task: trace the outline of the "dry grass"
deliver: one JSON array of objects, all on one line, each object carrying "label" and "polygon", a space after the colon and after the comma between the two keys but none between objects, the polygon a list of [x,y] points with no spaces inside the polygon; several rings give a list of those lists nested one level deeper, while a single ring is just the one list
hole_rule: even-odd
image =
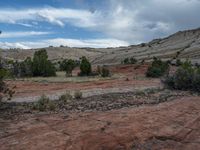
[{"label": "dry grass", "polygon": [[79,76],[67,77],[65,76],[65,72],[56,72],[57,76],[55,77],[38,77],[22,78],[17,79],[15,80],[22,81],[26,81],[41,82],[56,83],[60,83],[71,82],[75,83],[90,82],[104,80],[109,80],[113,79],[120,78],[120,75],[117,74],[112,76],[113,77],[109,77],[103,78],[99,76],[85,77],[77,77]]}]

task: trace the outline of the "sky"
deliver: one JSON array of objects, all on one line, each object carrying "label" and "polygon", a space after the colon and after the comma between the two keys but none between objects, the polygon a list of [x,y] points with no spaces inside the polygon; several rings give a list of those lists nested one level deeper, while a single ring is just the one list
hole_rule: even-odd
[{"label": "sky", "polygon": [[72,47],[93,47],[97,48],[125,46],[147,42],[158,38],[162,38],[178,31],[183,30],[198,28],[200,27],[200,0],[119,0],[0,0],[0,31],[3,31],[0,35],[0,48],[8,49],[11,48],[21,48],[25,49],[46,47],[51,46],[58,46],[62,45]]}]

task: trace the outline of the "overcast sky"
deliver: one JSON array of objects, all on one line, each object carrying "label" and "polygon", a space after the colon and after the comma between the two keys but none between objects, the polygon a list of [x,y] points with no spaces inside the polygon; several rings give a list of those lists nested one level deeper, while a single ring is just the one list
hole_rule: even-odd
[{"label": "overcast sky", "polygon": [[200,0],[119,0],[0,0],[0,29],[2,33],[0,36],[0,48],[34,48],[52,46],[58,46],[62,45],[74,47],[111,47],[124,46],[146,42],[156,38],[162,38],[180,30],[192,29],[200,27]]}]

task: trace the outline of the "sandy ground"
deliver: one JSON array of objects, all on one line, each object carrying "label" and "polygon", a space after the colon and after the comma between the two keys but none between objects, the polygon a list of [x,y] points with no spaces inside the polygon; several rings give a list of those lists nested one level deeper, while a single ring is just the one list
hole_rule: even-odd
[{"label": "sandy ground", "polygon": [[0,133],[0,150],[24,150],[22,149],[36,150],[40,149],[45,150],[53,149],[64,150],[151,150],[149,149],[158,150],[196,150],[200,149],[200,98],[193,96],[191,97],[187,97],[179,98],[173,101],[155,105],[126,108],[104,112],[75,113],[71,114],[66,113],[50,114],[33,114],[25,115],[14,120],[1,120],[1,129],[4,129],[4,133]]},{"label": "sandy ground", "polygon": [[[147,69],[147,65],[144,65],[137,69],[135,69],[135,65],[120,65],[118,66],[113,66],[109,67],[112,73],[115,74],[121,74],[119,78],[112,79],[100,80],[88,82],[77,83],[75,82],[62,82],[64,83],[59,82],[51,83],[47,82],[43,83],[44,82],[22,81],[8,81],[7,83],[11,86],[16,86],[15,91],[16,92],[13,98],[12,99],[13,102],[29,102],[36,101],[43,95],[47,95],[51,100],[55,100],[56,99],[61,95],[68,91],[73,94],[74,92],[78,90],[82,91],[84,97],[109,93],[128,92],[129,92],[140,89],[149,88],[162,87],[160,80],[161,79],[148,79],[144,77],[144,73],[145,73]],[[78,72],[76,69],[74,75]],[[128,81],[126,81],[127,79],[128,77]]]}]

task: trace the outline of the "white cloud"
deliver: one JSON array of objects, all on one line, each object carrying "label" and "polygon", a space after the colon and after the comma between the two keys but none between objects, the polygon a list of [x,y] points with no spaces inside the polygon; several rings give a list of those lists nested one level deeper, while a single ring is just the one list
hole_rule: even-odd
[{"label": "white cloud", "polygon": [[10,38],[25,37],[35,36],[44,35],[51,34],[51,32],[43,32],[29,31],[27,32],[23,31],[19,32],[20,31],[16,32],[2,32],[2,35],[1,33],[0,38]]},{"label": "white cloud", "polygon": [[18,42],[14,43],[10,42],[0,42],[0,47],[5,49],[14,48],[30,49],[31,48],[39,48],[51,46],[58,46],[62,45],[72,47],[89,47],[100,48],[111,47],[128,46],[129,44],[128,42],[122,41],[115,39],[89,39],[85,40],[69,39],[58,38],[56,39],[51,39],[34,42]]},{"label": "white cloud", "polygon": [[[98,9],[98,5],[94,11],[79,9],[58,8],[48,7],[42,8],[20,9],[0,9],[0,23],[7,23],[36,26],[40,24],[40,22],[46,22],[63,27],[67,24],[71,24],[73,26],[83,28],[91,31],[95,31],[100,32],[110,39],[117,39],[121,41],[126,41],[132,44],[151,40],[155,38],[159,38],[173,33],[179,30],[183,30],[191,28],[196,28],[200,26],[200,20],[199,16],[200,12],[200,0],[167,0],[169,1],[158,0],[109,0],[106,8],[102,9]],[[37,24],[33,24],[33,22],[37,22]],[[81,43],[76,45],[82,45]],[[84,42],[83,40],[80,41]]]},{"label": "white cloud", "polygon": [[85,10],[79,10],[63,8],[57,8],[50,7],[46,8],[41,8],[23,9],[19,9],[21,10],[15,9],[1,9],[0,12],[0,22],[2,23],[6,23],[17,24],[26,25],[22,22],[27,21],[45,21],[53,24],[58,25],[62,27],[67,23],[71,23],[77,26],[85,27],[89,27],[94,26],[95,21],[94,23],[93,18],[94,20],[98,14],[94,14],[89,11]]},{"label": "white cloud", "polygon": [[0,48],[5,49],[16,48],[25,49],[29,49],[31,48],[20,43],[16,43],[18,42],[14,43],[4,42],[0,42]]},{"label": "white cloud", "polygon": [[24,23],[16,23],[19,25],[26,27],[33,27],[33,25],[32,24]]},{"label": "white cloud", "polygon": [[47,43],[51,43],[52,45],[57,46],[64,45],[72,47],[93,47],[98,48],[111,47],[128,46],[129,44],[129,43],[115,39],[93,39],[85,40],[69,39],[65,39],[59,38],[57,39],[47,40]]}]

